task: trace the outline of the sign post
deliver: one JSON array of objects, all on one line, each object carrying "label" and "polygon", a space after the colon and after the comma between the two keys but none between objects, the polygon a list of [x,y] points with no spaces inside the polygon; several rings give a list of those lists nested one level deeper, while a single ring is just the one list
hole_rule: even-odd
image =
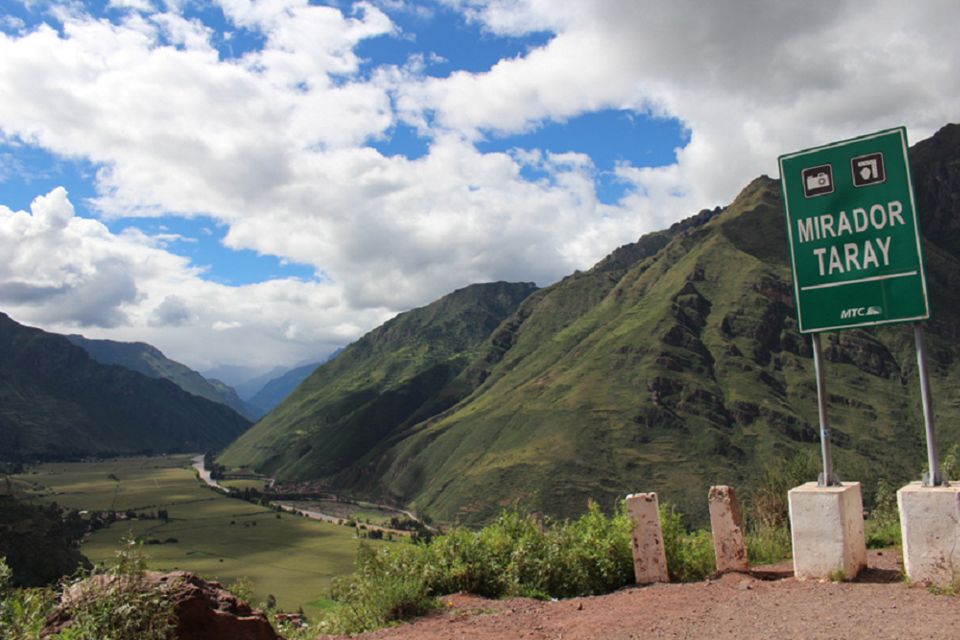
[{"label": "sign post", "polygon": [[928,487],[940,483],[925,356],[920,321],[930,318],[921,242],[909,165],[905,127],[899,127],[779,157],[799,331],[812,334],[817,383],[824,470],[819,485],[828,487],[837,483],[832,471],[829,444],[829,430],[818,332],[913,321],[921,383],[930,470]]}]

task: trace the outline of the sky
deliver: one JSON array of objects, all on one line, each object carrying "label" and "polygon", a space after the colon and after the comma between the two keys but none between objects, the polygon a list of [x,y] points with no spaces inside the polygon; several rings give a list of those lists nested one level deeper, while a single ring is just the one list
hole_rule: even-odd
[{"label": "sky", "polygon": [[304,0],[0,0],[0,310],[20,322],[57,332],[155,344],[169,356],[202,371],[220,365],[287,366],[321,357],[391,318],[471,283],[504,280],[548,285],[577,269],[587,269],[613,249],[706,208],[727,204],[756,175],[776,176],[778,155],[902,124],[913,143],[960,119],[960,4],[953,0],[896,1],[488,0],[386,0],[311,2]]}]

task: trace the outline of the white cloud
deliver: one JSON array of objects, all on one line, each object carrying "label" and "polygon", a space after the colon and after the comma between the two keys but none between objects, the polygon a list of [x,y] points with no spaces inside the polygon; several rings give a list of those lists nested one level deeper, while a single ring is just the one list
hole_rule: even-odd
[{"label": "white cloud", "polygon": [[191,267],[186,259],[165,251],[155,239],[136,231],[114,234],[98,221],[78,217],[63,187],[33,201],[29,212],[0,207],[0,308],[19,321],[66,333],[81,331],[87,336],[127,340],[144,340],[161,346],[169,356],[203,369],[219,362],[247,363],[253,366],[298,362],[306,355],[317,356],[359,336],[359,330],[348,322],[372,327],[393,314],[384,307],[358,311],[345,304],[341,288],[328,283],[313,283],[289,279],[233,288],[203,280],[198,269]]},{"label": "white cloud", "polygon": [[[36,201],[31,213],[0,210],[5,237],[0,250],[0,305],[12,305],[22,319],[52,326],[112,327],[110,336],[153,341],[189,362],[295,360],[294,351],[350,339],[396,311],[425,303],[468,282],[498,279],[549,282],[577,268],[587,267],[614,247],[706,207],[727,202],[760,172],[776,173],[776,155],[812,144],[904,123],[917,140],[958,115],[960,46],[954,32],[960,13],[955,2],[932,0],[905,11],[900,3],[638,2],[631,0],[449,0],[448,4],[493,34],[552,33],[547,44],[478,73],[459,71],[441,79],[425,76],[427,50],[404,65],[365,70],[356,46],[370,37],[406,37],[384,11],[423,11],[399,0],[354,4],[352,9],[311,5],[305,0],[220,0],[230,28],[259,32],[266,45],[239,57],[221,58],[210,26],[183,17],[178,4],[127,0],[115,4],[137,9],[112,22],[61,9],[62,33],[47,26],[0,38],[0,132],[4,138],[40,146],[60,156],[85,159],[98,167],[95,210],[104,216],[207,215],[227,226],[226,245],[311,265],[330,278],[320,283],[280,280],[238,288],[209,283],[185,260],[166,251],[163,237],[110,233],[102,224],[74,216],[65,195],[57,190]],[[677,164],[659,168],[617,167],[617,176],[637,188],[616,207],[595,198],[596,168],[585,155],[524,151],[480,154],[473,143],[489,134],[508,135],[611,107],[679,119],[689,131],[689,143],[677,152]],[[428,155],[413,161],[379,154],[368,142],[384,138],[400,121],[412,124],[431,141]],[[40,258],[59,243],[71,247],[46,265]]]},{"label": "white cloud", "polygon": [[[602,108],[626,108],[679,118],[691,131],[690,144],[680,152],[673,179],[702,206],[728,200],[739,186],[760,172],[775,173],[777,155],[820,142],[905,123],[918,139],[958,116],[960,46],[948,25],[960,20],[960,8],[954,2],[932,1],[907,11],[897,2],[784,3],[780,2],[697,3],[690,0],[667,3],[600,0],[591,3],[533,0],[524,2],[482,1],[454,3],[494,33],[514,35],[551,29],[557,34],[548,44],[524,57],[501,61],[486,74],[458,73],[401,88],[403,114],[414,122],[427,110],[443,126],[474,137],[486,130],[512,133],[536,126],[545,119],[561,120]],[[662,170],[628,172],[644,187],[657,186],[665,176]]]}]

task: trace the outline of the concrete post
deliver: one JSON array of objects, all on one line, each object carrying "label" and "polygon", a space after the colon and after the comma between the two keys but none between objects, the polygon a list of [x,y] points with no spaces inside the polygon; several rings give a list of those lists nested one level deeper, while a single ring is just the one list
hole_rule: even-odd
[{"label": "concrete post", "polygon": [[792,489],[788,492],[795,576],[799,578],[833,578],[839,575],[846,579],[853,579],[866,565],[866,555],[861,488],[859,482],[844,482],[838,486],[821,487],[814,481]]},{"label": "concrete post", "polygon": [[636,584],[646,584],[656,582],[668,582],[669,578],[659,514],[658,497],[656,493],[641,493],[627,496],[626,501],[627,511],[633,522],[632,546]]},{"label": "concrete post", "polygon": [[901,525],[904,565],[907,575],[911,581],[947,586],[960,576],[960,486],[944,486],[924,487],[917,481],[898,490],[898,503]]},{"label": "concrete post", "polygon": [[746,571],[749,567],[743,532],[742,513],[733,487],[721,485],[711,487],[708,494],[708,501],[712,533],[716,559],[717,572],[738,571]]}]

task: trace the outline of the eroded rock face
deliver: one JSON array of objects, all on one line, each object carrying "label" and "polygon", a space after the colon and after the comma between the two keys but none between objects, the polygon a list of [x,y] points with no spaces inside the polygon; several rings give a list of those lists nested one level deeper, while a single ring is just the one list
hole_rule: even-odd
[{"label": "eroded rock face", "polygon": [[[137,582],[137,589],[167,591],[174,602],[174,614],[176,618],[176,629],[174,637],[180,640],[280,640],[263,613],[251,607],[215,582],[208,582],[193,573],[179,571],[170,573],[146,572],[142,580]],[[76,603],[86,598],[97,597],[97,593],[106,591],[115,576],[94,576],[71,587],[64,594],[62,603],[50,616],[42,633],[43,638],[52,636],[69,627],[72,623],[71,610]]]}]

